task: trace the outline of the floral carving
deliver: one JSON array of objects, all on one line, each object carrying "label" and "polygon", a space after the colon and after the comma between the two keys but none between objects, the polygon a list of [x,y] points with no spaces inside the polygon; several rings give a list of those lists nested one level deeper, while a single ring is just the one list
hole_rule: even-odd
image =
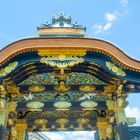
[{"label": "floral carving", "polygon": [[97,85],[101,85],[106,84],[94,76],[90,74],[83,73],[79,73],[73,72],[74,73],[70,73],[67,77],[67,84],[74,84],[78,85],[83,84],[89,84],[89,85],[93,84]]},{"label": "floral carving", "polygon": [[18,85],[34,85],[49,84],[58,84],[58,80],[59,79],[55,78],[55,74],[53,73],[43,73],[39,74],[34,74],[29,77]]}]

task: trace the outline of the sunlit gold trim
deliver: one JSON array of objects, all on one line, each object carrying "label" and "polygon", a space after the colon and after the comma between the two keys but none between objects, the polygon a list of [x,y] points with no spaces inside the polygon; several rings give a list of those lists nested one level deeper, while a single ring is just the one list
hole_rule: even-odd
[{"label": "sunlit gold trim", "polygon": [[88,72],[96,75],[97,73],[95,71],[89,70],[85,70]]},{"label": "sunlit gold trim", "polygon": [[35,69],[37,67],[35,66],[31,66],[27,68],[23,71],[29,71],[27,70]]},{"label": "sunlit gold trim", "polygon": [[93,70],[98,71],[99,71],[99,69],[93,66],[89,66],[87,67]]},{"label": "sunlit gold trim", "polygon": [[89,62],[89,64],[95,65],[99,67],[101,66],[101,65],[94,62]]},{"label": "sunlit gold trim", "polygon": [[75,49],[69,49],[71,50],[65,49],[59,49],[45,50],[47,49],[38,50],[38,55],[42,57],[45,56],[51,57],[49,56],[58,57],[56,56],[60,57],[64,56],[65,57],[69,57],[73,56],[76,57],[77,56],[82,57],[86,55],[87,48],[86,50],[86,48],[81,50],[80,49],[76,51]]}]

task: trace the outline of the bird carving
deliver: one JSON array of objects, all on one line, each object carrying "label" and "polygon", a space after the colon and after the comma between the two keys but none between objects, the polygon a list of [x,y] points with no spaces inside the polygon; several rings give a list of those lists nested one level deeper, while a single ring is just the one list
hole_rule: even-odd
[{"label": "bird carving", "polygon": [[31,93],[31,91],[28,96],[23,96],[26,101],[33,100],[34,97]]},{"label": "bird carving", "polygon": [[86,99],[90,100],[91,98],[92,97],[96,95],[97,94],[91,93],[87,93],[89,94],[85,94],[77,100],[81,101]]}]

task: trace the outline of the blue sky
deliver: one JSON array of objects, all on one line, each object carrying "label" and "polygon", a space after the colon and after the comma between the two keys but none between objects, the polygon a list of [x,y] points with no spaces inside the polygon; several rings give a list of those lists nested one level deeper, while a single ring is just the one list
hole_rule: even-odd
[{"label": "blue sky", "polygon": [[[139,37],[140,29],[140,7],[139,9],[140,1],[138,0],[80,0],[19,0],[4,0],[0,2],[0,49],[4,47],[7,44],[13,41],[23,37],[31,36],[36,34],[36,26],[41,24],[47,20],[51,20],[51,14],[57,14],[63,10],[66,14],[70,14],[73,18],[73,22],[77,21],[87,27],[87,36],[91,37],[95,37],[104,39],[114,43],[126,53],[132,57],[136,59],[140,60],[140,35]],[[140,98],[140,94],[131,94],[128,99],[130,103],[127,109],[127,116],[133,116],[137,117],[138,123],[135,125],[140,125],[140,104],[139,100]],[[77,138],[73,139],[74,140],[78,140]],[[89,138],[86,139],[89,140]]]}]

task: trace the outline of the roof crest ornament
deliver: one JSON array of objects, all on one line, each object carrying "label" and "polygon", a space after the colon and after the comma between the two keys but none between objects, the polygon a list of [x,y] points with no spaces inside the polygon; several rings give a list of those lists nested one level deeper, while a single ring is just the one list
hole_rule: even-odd
[{"label": "roof crest ornament", "polygon": [[58,16],[54,15],[52,15],[52,22],[51,23],[47,21],[39,27],[37,28],[40,29],[44,29],[57,27],[64,28],[62,27],[72,28],[76,28],[81,29],[85,31],[86,31],[86,27],[84,27],[80,24],[78,22],[72,23],[72,17],[69,15],[65,16],[64,13],[65,12],[60,12]]}]

